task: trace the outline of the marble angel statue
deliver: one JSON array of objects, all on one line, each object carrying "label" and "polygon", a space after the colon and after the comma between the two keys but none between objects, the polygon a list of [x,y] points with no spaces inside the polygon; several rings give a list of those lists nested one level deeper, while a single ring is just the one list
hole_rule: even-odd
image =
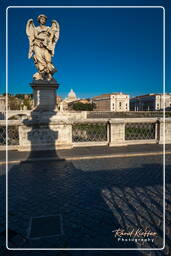
[{"label": "marble angel statue", "polygon": [[37,19],[40,24],[40,26],[35,27],[34,22],[33,24],[33,19],[29,19],[27,22],[26,29],[26,33],[28,37],[29,41],[29,51],[28,58],[34,57],[33,58],[36,68],[39,70],[32,76],[36,80],[51,80],[53,75],[57,70],[56,69],[52,63],[52,58],[54,55],[55,46],[59,38],[59,33],[60,29],[59,24],[56,20],[52,20],[52,24],[51,27],[45,25],[47,20],[47,17],[43,14],[42,14],[37,17]]}]

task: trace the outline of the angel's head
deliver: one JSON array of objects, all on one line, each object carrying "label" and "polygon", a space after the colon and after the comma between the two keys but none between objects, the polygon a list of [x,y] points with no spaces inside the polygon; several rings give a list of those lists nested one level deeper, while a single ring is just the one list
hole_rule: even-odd
[{"label": "angel's head", "polygon": [[40,14],[37,18],[38,22],[42,25],[44,25],[45,24],[47,20],[47,16],[43,14]]}]

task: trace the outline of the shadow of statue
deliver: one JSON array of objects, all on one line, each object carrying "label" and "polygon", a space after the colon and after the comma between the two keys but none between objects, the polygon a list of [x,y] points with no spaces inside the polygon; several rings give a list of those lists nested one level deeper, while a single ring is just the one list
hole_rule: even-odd
[{"label": "shadow of statue", "polygon": [[42,110],[37,107],[37,108],[32,111],[31,114],[31,118],[30,120],[26,120],[25,119],[24,124],[31,129],[28,133],[28,140],[30,143],[30,154],[27,159],[31,159],[39,156],[40,157],[46,157],[48,156],[52,158],[57,158],[56,147],[56,142],[58,139],[58,131],[54,131],[51,127],[51,117],[55,116],[57,114],[54,110],[48,111]]}]

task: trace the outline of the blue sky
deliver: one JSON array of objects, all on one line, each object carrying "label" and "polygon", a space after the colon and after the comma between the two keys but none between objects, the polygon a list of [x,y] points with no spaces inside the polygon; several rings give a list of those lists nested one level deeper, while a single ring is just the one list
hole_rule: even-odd
[{"label": "blue sky", "polygon": [[[59,82],[60,86],[57,93],[64,98],[72,87],[78,97],[90,97],[104,93],[117,92],[122,92],[127,93],[133,96],[147,93],[162,92],[163,85],[162,80],[163,72],[162,68],[163,64],[163,43],[162,39],[163,29],[163,10],[159,8],[104,8],[26,8],[10,8],[8,14],[9,29],[8,38],[9,88],[9,93],[32,93],[29,84],[32,80],[32,76],[36,71],[32,60],[27,58],[29,45],[25,30],[26,23],[28,19],[33,18],[36,26],[38,25],[36,18],[41,12],[48,16],[47,26],[54,19],[58,20],[61,29],[60,38],[57,44],[53,61],[58,70],[54,77]],[[85,1],[54,1],[24,1],[24,5],[73,5],[79,5]],[[87,1],[83,5],[122,5],[137,5],[137,1],[128,1]],[[168,71],[170,66],[168,55],[167,54],[166,79],[166,91],[171,91],[169,87],[171,78]],[[143,1],[139,0],[139,5],[151,5],[161,5],[163,1]],[[23,5],[22,1],[7,1],[8,3],[4,3],[3,8],[10,5]],[[1,76],[1,84],[0,93],[3,93],[5,89],[5,76]],[[4,67],[5,56],[3,47],[3,56],[0,64]],[[4,38],[3,36],[1,47],[5,46]],[[1,17],[1,21],[4,25],[5,17]],[[170,39],[170,34],[169,36],[166,43],[168,44]],[[3,25],[3,33],[5,33],[5,28]]]}]

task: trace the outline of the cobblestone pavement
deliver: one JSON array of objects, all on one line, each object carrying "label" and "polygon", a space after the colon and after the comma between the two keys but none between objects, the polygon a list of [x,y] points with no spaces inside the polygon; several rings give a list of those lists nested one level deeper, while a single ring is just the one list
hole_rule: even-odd
[{"label": "cobblestone pavement", "polygon": [[[9,241],[8,246],[11,248],[15,247],[26,248],[127,248],[158,248],[162,247],[163,227],[163,203],[162,199],[163,191],[163,169],[162,156],[147,156],[144,157],[84,160],[75,161],[71,162],[63,160],[42,162],[29,162],[25,161],[20,164],[9,166],[8,179],[9,217],[9,229],[27,237],[30,219],[37,216],[56,215],[60,214],[63,220],[62,223],[64,232],[61,236],[57,236],[33,240],[29,239],[24,242],[19,236],[16,242],[17,246],[11,243],[15,241]],[[121,255],[142,256],[151,255],[170,255],[168,244],[171,242],[169,225],[171,221],[171,201],[169,197],[171,186],[170,176],[171,168],[171,159],[169,154],[166,158],[166,208],[167,212],[166,219],[166,250],[158,251],[82,251],[52,251],[48,250],[44,251],[11,251],[3,249],[4,255],[37,255],[60,255]],[[124,242],[118,241],[112,231],[120,228],[128,231],[146,228],[158,234],[153,241],[143,243],[138,241]],[[1,166],[2,173],[0,181],[5,192],[5,167]],[[0,214],[1,232],[4,230],[4,209]],[[4,193],[1,194],[1,199],[5,205]],[[3,240],[1,236],[1,245],[3,245]]]}]

